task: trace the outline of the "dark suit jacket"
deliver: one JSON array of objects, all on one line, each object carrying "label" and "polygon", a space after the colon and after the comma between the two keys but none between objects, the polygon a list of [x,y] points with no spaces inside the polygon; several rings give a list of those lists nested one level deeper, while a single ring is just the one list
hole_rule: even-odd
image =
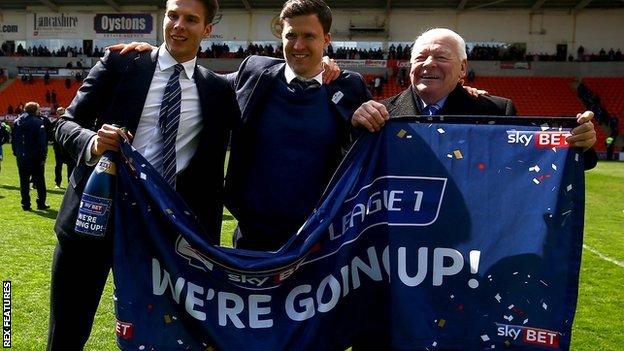
[{"label": "dark suit jacket", "polygon": [[[58,122],[55,131],[55,138],[77,162],[77,166],[70,178],[70,183],[63,200],[55,226],[55,230],[60,240],[73,234],[74,224],[81,195],[92,168],[87,166],[83,158],[85,148],[97,129],[104,123],[110,124],[115,123],[124,127],[134,134],[137,128],[146,98],[157,63],[157,49],[150,52],[135,53],[122,56],[117,53],[108,53],[92,68],[65,114]],[[196,66],[194,77],[200,99],[201,113],[205,123],[199,137],[199,145],[187,168],[178,175],[176,189],[197,216],[207,231],[213,244],[218,242],[222,217],[223,187],[223,167],[229,132],[238,112],[233,93],[226,80],[201,66]]]},{"label": "dark suit jacket", "polygon": [[15,120],[12,131],[12,149],[19,165],[27,165],[42,164],[47,156],[47,143],[45,127],[42,119],[34,115],[24,113]]},{"label": "dark suit jacket", "polygon": [[[246,135],[249,131],[247,127],[249,123],[258,113],[257,109],[261,108],[266,95],[270,93],[270,88],[276,79],[281,79],[286,65],[285,60],[261,56],[249,56],[241,63],[238,72],[227,75],[227,79],[235,91],[238,104],[241,114],[241,122],[238,127],[234,129],[232,137],[232,153],[230,159],[226,183],[227,194],[226,202],[230,211],[236,212],[237,207],[232,195],[237,191],[236,187],[237,181],[234,177],[244,177],[242,170],[247,162],[244,150],[252,146],[243,146],[247,141]],[[361,75],[350,71],[342,71],[338,78],[326,86],[329,105],[333,107],[340,121],[341,146],[343,151],[347,149],[351,142],[351,118],[356,109],[363,103],[372,98]],[[342,153],[339,149],[336,155],[336,166],[342,157]],[[328,170],[330,175],[336,170]],[[309,146],[314,149],[314,144]]]},{"label": "dark suit jacket", "polygon": [[[515,107],[512,100],[496,96],[479,95],[477,99],[468,93],[459,84],[448,96],[443,107],[439,113],[443,115],[481,115],[504,116],[516,116],[516,111]],[[411,87],[396,95],[383,101],[382,101],[391,116],[416,115],[421,113],[423,107],[421,100],[416,96]],[[597,155],[594,149],[590,149],[584,152],[585,166],[585,170],[594,168],[597,162]]]}]

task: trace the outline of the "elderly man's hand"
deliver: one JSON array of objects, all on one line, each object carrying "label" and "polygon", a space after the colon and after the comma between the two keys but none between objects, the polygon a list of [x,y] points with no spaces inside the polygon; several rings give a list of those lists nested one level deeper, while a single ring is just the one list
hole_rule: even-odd
[{"label": "elderly man's hand", "polygon": [[577,114],[577,121],[580,125],[575,128],[571,131],[571,135],[566,140],[571,146],[576,147],[582,147],[584,151],[588,150],[595,144],[596,140],[596,134],[593,123],[592,124],[591,120],[595,114],[591,111],[586,111],[581,114]]},{"label": "elderly man's hand", "polygon": [[322,78],[323,80],[323,84],[328,84],[335,80],[339,77],[340,73],[340,68],[337,64],[335,60],[332,59],[325,55],[322,59],[323,69],[323,73]]},{"label": "elderly man's hand", "polygon": [[463,87],[465,91],[469,94],[474,98],[478,98],[480,94],[481,95],[489,95],[489,92],[485,90],[483,90],[465,85]]},{"label": "elderly man's hand", "polygon": [[373,100],[369,100],[361,105],[355,112],[352,117],[351,122],[354,127],[367,129],[370,132],[375,132],[381,130],[385,123],[389,118],[389,115],[385,106],[384,105]]}]

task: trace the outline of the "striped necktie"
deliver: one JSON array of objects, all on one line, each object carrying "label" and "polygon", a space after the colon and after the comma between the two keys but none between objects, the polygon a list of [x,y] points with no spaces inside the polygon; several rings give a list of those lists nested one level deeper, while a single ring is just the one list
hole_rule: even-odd
[{"label": "striped necktie", "polygon": [[162,176],[169,185],[175,188],[176,180],[176,142],[179,122],[181,111],[181,89],[179,80],[181,71],[184,70],[182,64],[176,64],[166,86],[161,105],[158,124],[160,128],[163,137],[162,162],[163,167]]},{"label": "striped necktie", "polygon": [[440,108],[438,105],[434,104],[430,104],[423,109],[422,114],[431,116],[432,115],[436,115],[439,113],[440,109]]}]

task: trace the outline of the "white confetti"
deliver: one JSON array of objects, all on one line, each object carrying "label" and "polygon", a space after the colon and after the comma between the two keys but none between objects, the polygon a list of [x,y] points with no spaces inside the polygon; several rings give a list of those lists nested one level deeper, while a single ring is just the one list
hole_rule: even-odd
[{"label": "white confetti", "polygon": [[439,128],[437,129],[438,133],[443,134],[445,133],[445,130],[443,128]]},{"label": "white confetti", "polygon": [[495,344],[491,345],[491,349],[495,349],[495,345],[493,345]]},{"label": "white confetti", "polygon": [[436,347],[437,346],[437,342],[435,340],[432,344],[433,347]]},{"label": "white confetti", "polygon": [[556,171],[557,171],[557,166],[555,164],[551,164],[552,169]]},{"label": "white confetti", "polygon": [[144,350],[145,348],[145,346],[144,345],[140,345],[138,349],[140,350]]},{"label": "white confetti", "polygon": [[499,302],[501,301],[501,297],[500,294],[497,293],[495,296],[495,299]]},{"label": "white confetti", "polygon": [[141,172],[140,174],[140,178],[143,180],[146,180],[147,179],[147,175],[145,173]]},{"label": "white confetti", "polygon": [[556,147],[552,147],[551,150],[555,153],[557,153],[557,151]]},{"label": "white confetti", "polygon": [[544,131],[548,130],[549,129],[549,125],[546,123],[545,123],[541,125],[541,130]]},{"label": "white confetti", "polygon": [[454,299],[454,295],[450,295],[450,298],[453,299]]},{"label": "white confetti", "polygon": [[577,154],[579,153],[575,154],[575,161],[578,162],[579,160],[579,154]]},{"label": "white confetti", "polygon": [[178,344],[182,345],[183,343],[183,341],[179,339],[177,340]]},{"label": "white confetti", "polygon": [[408,139],[412,138],[412,135],[407,135],[406,138]]},{"label": "white confetti", "polygon": [[513,272],[513,275],[518,275],[518,274],[517,270],[516,272]]},{"label": "white confetti", "polygon": [[513,320],[513,316],[511,315],[507,316],[503,316],[504,319],[508,321],[512,321]]},{"label": "white confetti", "polygon": [[537,173],[540,172],[541,168],[540,170],[540,167],[537,165],[534,166],[529,168],[529,171],[533,171]]},{"label": "white confetti", "polygon": [[141,165],[142,168],[146,166],[146,164],[144,163],[142,164]]},{"label": "white confetti", "polygon": [[529,320],[530,319],[525,319],[523,322],[523,324],[527,324]]},{"label": "white confetti", "polygon": [[568,192],[572,190],[573,186],[572,188],[572,184],[571,184],[566,187],[566,188]]},{"label": "white confetti", "polygon": [[512,304],[508,306],[509,311],[510,310],[514,308],[515,306],[516,305]]},{"label": "white confetti", "polygon": [[482,341],[486,342],[490,340],[489,336],[486,334],[482,335],[481,336]]},{"label": "white confetti", "polygon": [[446,158],[450,158],[454,157],[450,154],[445,155],[448,157]]},{"label": "white confetti", "polygon": [[540,184],[540,182],[537,178],[533,178],[533,182],[536,184]]},{"label": "white confetti", "polygon": [[542,304],[543,309],[546,310],[548,309],[548,307],[546,303],[544,301]]}]

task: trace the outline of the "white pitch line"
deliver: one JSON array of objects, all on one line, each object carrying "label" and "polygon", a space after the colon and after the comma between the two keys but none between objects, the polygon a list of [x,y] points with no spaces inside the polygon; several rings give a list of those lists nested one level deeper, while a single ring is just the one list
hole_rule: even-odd
[{"label": "white pitch line", "polygon": [[621,267],[624,268],[624,262],[616,260],[616,259],[610,257],[591,247],[585,244],[583,244],[583,248],[593,253],[598,256],[602,259],[609,262]]}]

